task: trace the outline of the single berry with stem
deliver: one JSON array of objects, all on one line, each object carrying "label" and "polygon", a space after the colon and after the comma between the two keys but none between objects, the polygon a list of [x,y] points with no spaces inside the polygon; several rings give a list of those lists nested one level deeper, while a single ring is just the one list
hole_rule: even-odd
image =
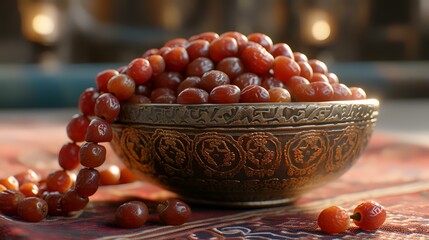
[{"label": "single berry with stem", "polygon": [[374,201],[367,201],[358,205],[354,210],[354,213],[350,217],[356,225],[360,228],[364,230],[370,231],[374,231],[382,226],[386,219],[386,212],[383,206],[378,203]]}]

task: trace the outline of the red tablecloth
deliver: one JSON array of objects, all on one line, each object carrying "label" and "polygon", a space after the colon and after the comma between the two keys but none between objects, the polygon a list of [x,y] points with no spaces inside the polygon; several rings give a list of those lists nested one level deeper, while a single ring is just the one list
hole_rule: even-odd
[{"label": "red tablecloth", "polygon": [[[294,238],[317,239],[332,239],[333,235],[326,235],[319,230],[316,221],[319,212],[324,208],[331,205],[340,205],[352,212],[355,206],[364,200],[376,200],[386,207],[388,215],[385,224],[375,232],[368,232],[352,227],[345,233],[334,237],[349,239],[429,239],[429,146],[414,144],[376,131],[367,149],[355,166],[339,179],[305,195],[292,205],[259,209],[228,209],[191,205],[193,212],[191,221],[181,226],[164,226],[158,223],[156,214],[152,214],[144,227],[136,229],[121,229],[114,226],[113,221],[114,212],[119,203],[130,198],[146,198],[153,199],[164,198],[170,193],[147,183],[136,183],[114,186],[101,187],[85,210],[76,217],[49,218],[39,223],[25,223],[12,218],[0,216],[0,239],[153,239],[283,239]],[[57,169],[56,157],[61,146],[66,140],[64,119],[34,118],[29,114],[23,114],[14,119],[2,117],[0,124],[0,178],[31,168],[46,174],[52,169]],[[118,163],[117,157],[110,152],[109,161]]]}]

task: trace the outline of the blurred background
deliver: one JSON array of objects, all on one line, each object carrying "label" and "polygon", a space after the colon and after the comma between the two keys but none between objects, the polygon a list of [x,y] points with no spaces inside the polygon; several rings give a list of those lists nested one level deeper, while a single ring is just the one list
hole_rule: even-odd
[{"label": "blurred background", "polygon": [[406,99],[429,98],[429,0],[265,0],[134,0],[19,0],[14,1],[3,1],[0,10],[0,108],[39,108],[76,107],[78,97],[84,89],[95,85],[94,78],[98,72],[107,68],[117,68],[140,56],[147,49],[162,46],[165,41],[178,37],[187,38],[200,32],[211,31],[221,33],[227,31],[239,31],[246,35],[255,32],[262,32],[270,36],[274,42],[285,42],[295,51],[303,52],[310,58],[317,58],[326,62],[331,72],[337,73],[341,81],[351,86],[362,86],[370,97],[385,99]]}]

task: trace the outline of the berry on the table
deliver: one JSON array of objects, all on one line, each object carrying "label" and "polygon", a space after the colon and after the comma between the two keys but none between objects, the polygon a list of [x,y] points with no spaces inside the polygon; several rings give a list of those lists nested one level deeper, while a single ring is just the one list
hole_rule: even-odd
[{"label": "berry on the table", "polygon": [[360,228],[364,230],[370,231],[374,231],[382,226],[386,219],[386,211],[382,205],[377,202],[373,201],[367,201],[360,204],[355,208],[353,213],[350,217],[356,225]]},{"label": "berry on the table", "polygon": [[187,222],[191,216],[192,213],[190,208],[187,204],[182,201],[178,199],[168,199],[164,201],[160,203],[159,203],[156,209],[159,215],[159,217],[162,223],[169,225],[179,225],[183,224]]},{"label": "berry on the table", "polygon": [[119,183],[122,184],[135,182],[137,179],[136,175],[130,169],[126,167],[122,167],[121,169],[120,167],[120,176]]},{"label": "berry on the table", "polygon": [[19,183],[17,179],[13,176],[8,176],[8,177],[0,179],[0,184],[4,186],[8,189],[13,190],[18,190],[19,188]]},{"label": "berry on the table", "polygon": [[37,197],[39,192],[39,188],[37,184],[32,182],[28,182],[23,184],[19,186],[19,191],[24,194],[25,197]]},{"label": "berry on the table", "polygon": [[149,215],[149,211],[145,203],[144,203],[140,201],[130,201],[119,206],[116,211],[115,216],[115,221],[118,226],[124,228],[137,228],[143,226],[147,220]]},{"label": "berry on the table", "polygon": [[37,197],[27,197],[18,203],[17,208],[17,215],[23,220],[29,222],[38,222],[42,220],[47,216],[48,212],[48,205],[45,200],[42,199]]},{"label": "berry on the table", "polygon": [[64,193],[64,194],[62,198],[62,202],[63,208],[65,213],[68,213],[78,211],[84,209],[88,202],[89,202],[89,198],[81,196],[77,193],[75,189],[71,189]]},{"label": "berry on the table", "polygon": [[63,204],[63,194],[62,194],[58,192],[47,192],[43,199],[45,200],[48,205],[48,215],[53,216],[61,216],[66,214]]},{"label": "berry on the table", "polygon": [[0,213],[5,215],[10,216],[16,215],[17,211],[17,207],[18,205],[25,197],[21,192],[14,190],[6,189],[8,190],[1,191],[0,194]]},{"label": "berry on the table", "polygon": [[338,206],[332,206],[323,210],[319,215],[317,221],[318,225],[323,232],[330,234],[336,234],[344,232],[347,230],[350,224],[350,217],[346,209],[343,208]]},{"label": "berry on the table", "polygon": [[64,170],[56,170],[54,171],[53,171],[48,175],[46,179],[47,189],[50,191],[57,191],[61,193],[63,193],[67,191],[73,186],[74,182],[72,175],[68,172]]},{"label": "berry on the table", "polygon": [[121,172],[119,167],[115,165],[109,165],[111,166],[107,166],[99,170],[100,180],[100,185],[114,185],[119,183],[120,178],[120,174]]},{"label": "berry on the table", "polygon": [[27,169],[27,170],[20,172],[14,175],[14,176],[18,181],[19,185],[29,182],[37,183],[41,180],[41,176],[33,170],[31,169]]}]

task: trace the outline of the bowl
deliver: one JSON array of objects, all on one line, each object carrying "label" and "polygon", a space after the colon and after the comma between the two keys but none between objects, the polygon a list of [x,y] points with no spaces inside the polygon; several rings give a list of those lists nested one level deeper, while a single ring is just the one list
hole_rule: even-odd
[{"label": "bowl", "polygon": [[379,102],[375,99],[362,100],[298,103],[215,104],[193,105],[169,104],[133,104],[123,106],[118,121],[113,124],[113,140],[110,145],[126,166],[135,172],[142,180],[149,181],[178,194],[187,201],[213,205],[239,207],[261,207],[290,203],[303,194],[339,177],[351,168],[365,149],[372,134],[378,114]]}]

